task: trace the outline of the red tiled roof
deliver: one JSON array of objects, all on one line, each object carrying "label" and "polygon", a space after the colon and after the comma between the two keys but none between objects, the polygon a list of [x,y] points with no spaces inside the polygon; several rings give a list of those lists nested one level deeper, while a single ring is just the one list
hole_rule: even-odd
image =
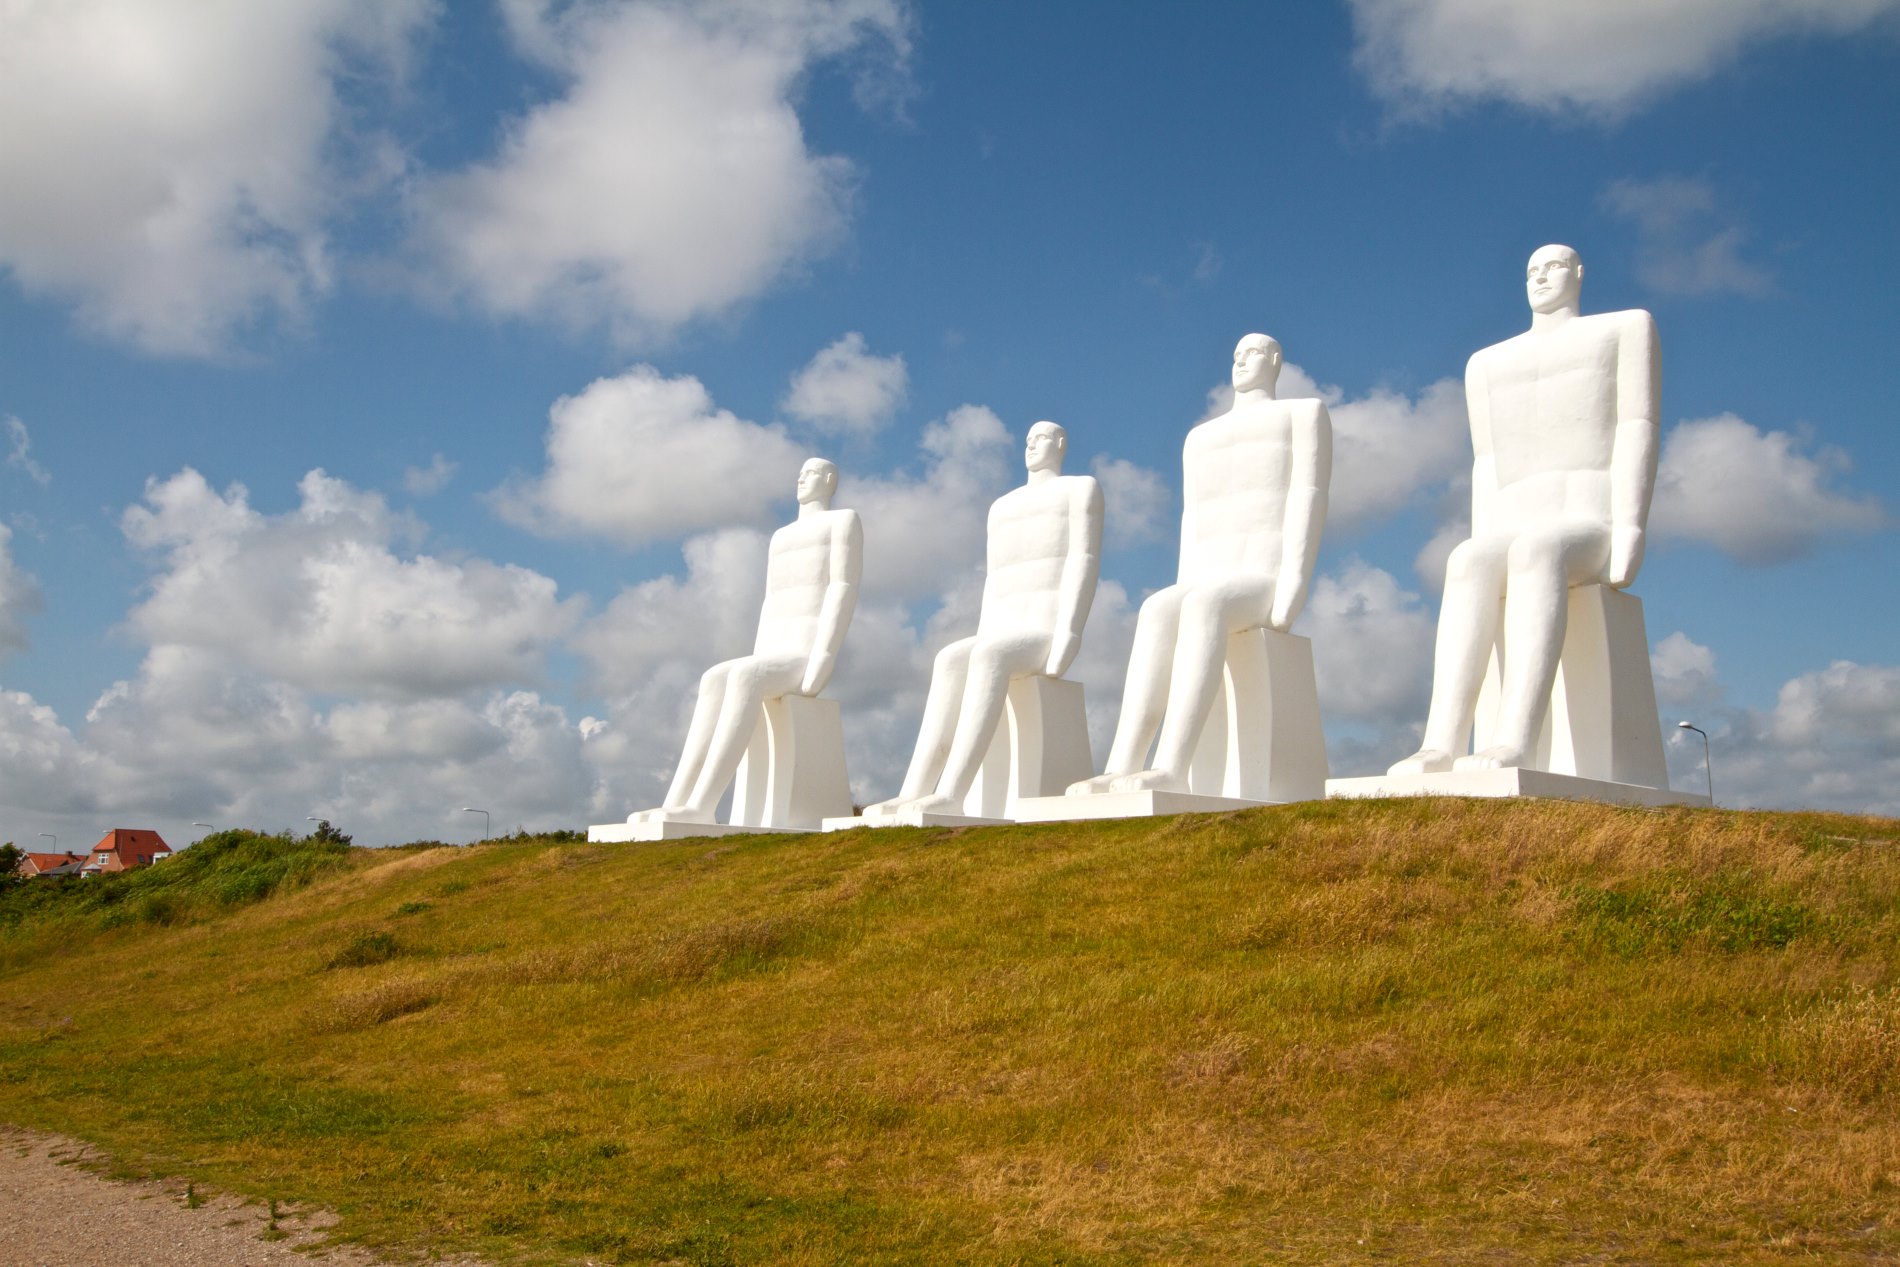
[{"label": "red tiled roof", "polygon": [[108,869],[122,870],[150,864],[159,857],[170,855],[172,851],[156,831],[144,829],[112,829],[92,848],[89,854],[95,857],[102,852],[112,855],[114,859],[105,864]]}]

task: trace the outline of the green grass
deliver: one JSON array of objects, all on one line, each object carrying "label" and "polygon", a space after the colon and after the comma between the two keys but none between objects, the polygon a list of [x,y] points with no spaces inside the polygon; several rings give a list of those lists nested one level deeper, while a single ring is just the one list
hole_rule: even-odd
[{"label": "green grass", "polygon": [[92,1140],[128,1168],[341,1213],[337,1236],[378,1244],[477,1250],[501,1261],[724,1264],[1467,1263],[1873,1263],[1900,1257],[1900,823],[1835,816],[1618,809],[1554,803],[1397,801],[1306,805],[1203,818],[601,846],[516,840],[479,847],[299,855],[299,842],[265,837],[128,877],[114,900],[81,891],[0,904],[0,1120]]}]

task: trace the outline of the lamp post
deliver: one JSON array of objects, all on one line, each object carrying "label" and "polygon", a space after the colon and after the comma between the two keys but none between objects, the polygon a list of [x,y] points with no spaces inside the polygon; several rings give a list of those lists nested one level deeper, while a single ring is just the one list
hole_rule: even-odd
[{"label": "lamp post", "polygon": [[215,826],[209,823],[194,821],[190,825],[198,827],[202,827],[208,830],[215,830]]},{"label": "lamp post", "polygon": [[57,835],[53,833],[47,833],[43,832],[37,834],[41,837],[53,840],[53,849],[57,852]]},{"label": "lamp post", "polygon": [[1705,749],[1705,775],[1707,779],[1708,796],[1711,806],[1714,805],[1711,761],[1709,737],[1707,732],[1685,720],[1678,723],[1679,729],[1695,732],[1703,738]]},{"label": "lamp post", "polygon": [[484,817],[484,840],[489,839],[490,831],[490,813],[484,809],[480,809],[468,807],[464,807],[461,812],[476,813],[481,813]]}]

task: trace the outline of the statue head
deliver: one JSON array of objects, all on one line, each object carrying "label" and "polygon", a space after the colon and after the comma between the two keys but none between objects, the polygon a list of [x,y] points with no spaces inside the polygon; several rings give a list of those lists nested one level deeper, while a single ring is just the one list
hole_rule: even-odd
[{"label": "statue head", "polygon": [[1028,431],[1025,443],[1025,462],[1027,470],[1032,473],[1044,470],[1060,471],[1066,451],[1066,430],[1059,425],[1047,420],[1035,423]]},{"label": "statue head", "polygon": [[1235,348],[1231,380],[1235,392],[1264,389],[1271,395],[1282,365],[1282,350],[1277,341],[1265,334],[1251,333],[1241,337]]},{"label": "statue head", "polygon": [[1583,267],[1577,252],[1570,247],[1562,245],[1546,245],[1533,253],[1527,265],[1526,284],[1528,302],[1534,313],[1547,314],[1566,308],[1576,309],[1579,304]]},{"label": "statue head", "polygon": [[796,482],[797,501],[802,505],[814,503],[828,505],[836,489],[838,476],[836,466],[828,460],[817,457],[809,458],[801,467]]}]

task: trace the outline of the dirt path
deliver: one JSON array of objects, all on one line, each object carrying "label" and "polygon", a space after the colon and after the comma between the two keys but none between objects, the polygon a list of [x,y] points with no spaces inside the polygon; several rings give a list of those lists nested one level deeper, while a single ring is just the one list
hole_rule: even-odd
[{"label": "dirt path", "polygon": [[[336,1248],[316,1256],[295,1247],[315,1241],[335,1217],[322,1210],[278,1211],[273,1234],[270,1210],[227,1195],[188,1195],[183,1181],[118,1182],[102,1178],[77,1164],[95,1156],[85,1145],[72,1140],[0,1128],[0,1264],[16,1267],[306,1267],[384,1267],[385,1260],[360,1249]],[[436,1260],[446,1267],[483,1267],[472,1259]]]}]

